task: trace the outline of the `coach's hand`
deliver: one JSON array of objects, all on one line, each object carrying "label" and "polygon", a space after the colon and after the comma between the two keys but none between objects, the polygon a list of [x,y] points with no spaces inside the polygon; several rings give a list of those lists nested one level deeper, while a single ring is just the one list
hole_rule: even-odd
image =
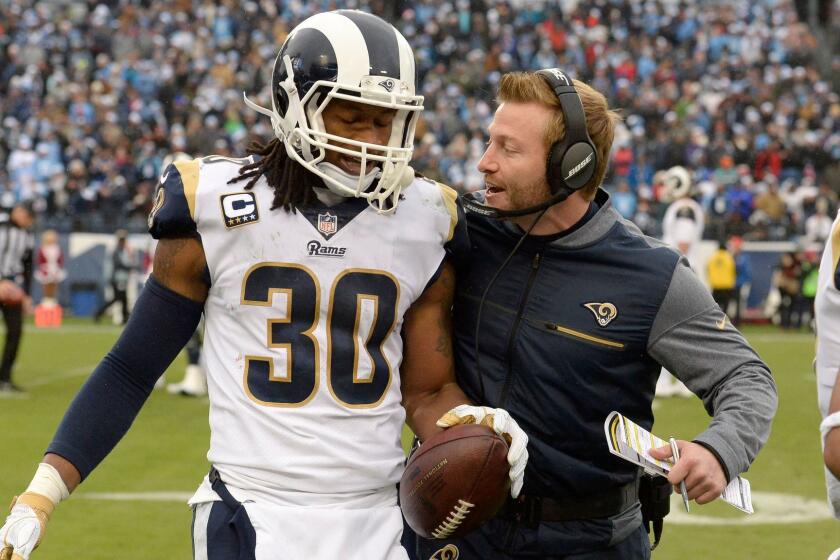
[{"label": "coach's hand", "polygon": [[523,484],[524,473],[528,458],[528,453],[527,449],[528,437],[506,410],[481,406],[460,405],[445,413],[436,423],[438,427],[446,428],[463,424],[478,424],[487,426],[491,428],[508,442],[509,448],[507,459],[510,466],[509,476],[511,481],[511,497],[516,498],[519,494]]},{"label": "coach's hand", "polygon": [[[681,481],[685,482],[688,498],[695,501],[699,504],[706,504],[720,497],[727,484],[723,469],[716,457],[707,449],[701,445],[689,441],[677,440],[680,458],[668,474],[668,481],[679,491],[678,487]],[[650,450],[651,457],[660,460],[669,460],[672,456],[670,445]]]},{"label": "coach's hand", "polygon": [[38,545],[43,537],[47,522],[55,506],[50,499],[37,493],[28,492],[19,496],[13,501],[11,510],[3,526],[0,530],[0,560],[28,560],[31,553]]}]

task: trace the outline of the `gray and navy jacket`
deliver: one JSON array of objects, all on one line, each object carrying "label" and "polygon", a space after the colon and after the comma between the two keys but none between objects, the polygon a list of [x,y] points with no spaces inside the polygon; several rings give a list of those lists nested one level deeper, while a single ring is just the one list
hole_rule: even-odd
[{"label": "gray and navy jacket", "polygon": [[529,452],[523,494],[559,499],[603,493],[631,482],[637,474],[637,467],[610,454],[605,440],[604,420],[615,409],[648,430],[652,428],[654,388],[663,365],[700,397],[713,420],[707,429],[692,439],[715,453],[729,480],[747,469],[768,437],[777,402],[776,387],[769,370],[739,332],[728,321],[684,259],[676,251],[645,235],[611,208],[607,192],[599,191],[587,215],[572,230],[553,236],[529,236],[494,282],[483,304],[480,326],[476,327],[480,300],[489,282],[522,235],[522,230],[510,223],[467,212],[471,250],[460,258],[454,312],[456,364],[459,384],[474,402],[507,409],[529,436]]}]

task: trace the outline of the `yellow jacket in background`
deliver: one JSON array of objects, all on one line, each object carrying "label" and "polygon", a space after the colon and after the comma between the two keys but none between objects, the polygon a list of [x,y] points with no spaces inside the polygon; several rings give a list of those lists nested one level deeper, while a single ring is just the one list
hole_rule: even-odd
[{"label": "yellow jacket in background", "polygon": [[711,290],[723,290],[734,289],[736,284],[736,266],[734,258],[726,249],[720,248],[712,255],[707,264],[707,272]]}]

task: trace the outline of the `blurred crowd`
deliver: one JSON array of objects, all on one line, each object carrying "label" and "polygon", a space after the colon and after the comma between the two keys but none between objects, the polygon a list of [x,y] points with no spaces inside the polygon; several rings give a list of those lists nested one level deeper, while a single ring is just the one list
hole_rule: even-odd
[{"label": "blurred crowd", "polygon": [[[163,158],[171,153],[241,155],[248,140],[270,138],[270,122],[243,106],[242,91],[268,105],[268,79],[274,55],[290,29],[314,12],[342,7],[366,9],[392,20],[415,48],[426,111],[417,135],[416,170],[466,191],[483,187],[476,168],[494,106],[492,96],[502,72],[560,66],[600,89],[623,115],[606,184],[619,211],[652,235],[660,235],[665,203],[659,198],[658,172],[679,164],[690,169],[707,219],[706,237],[824,241],[838,204],[840,178],[840,98],[817,63],[823,47],[789,0],[570,0],[565,2],[530,0],[383,1],[166,0],[52,1],[6,0],[0,6],[0,205],[30,200],[40,225],[63,231],[112,231],[118,227],[142,232]],[[836,1],[827,16],[829,25],[840,20]],[[834,55],[834,70],[840,69],[840,56]]]}]

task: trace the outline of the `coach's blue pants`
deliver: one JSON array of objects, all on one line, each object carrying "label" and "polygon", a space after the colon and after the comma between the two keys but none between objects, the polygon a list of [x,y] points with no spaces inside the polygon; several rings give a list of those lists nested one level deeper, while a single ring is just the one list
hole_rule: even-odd
[{"label": "coach's blue pants", "polygon": [[621,514],[607,519],[543,523],[536,527],[529,527],[504,519],[492,519],[475,531],[460,539],[440,540],[429,540],[418,537],[406,524],[402,542],[412,560],[484,560],[488,559],[503,560],[535,559],[554,560],[648,560],[650,556],[650,545],[648,535],[641,522],[640,506],[637,504]]}]

